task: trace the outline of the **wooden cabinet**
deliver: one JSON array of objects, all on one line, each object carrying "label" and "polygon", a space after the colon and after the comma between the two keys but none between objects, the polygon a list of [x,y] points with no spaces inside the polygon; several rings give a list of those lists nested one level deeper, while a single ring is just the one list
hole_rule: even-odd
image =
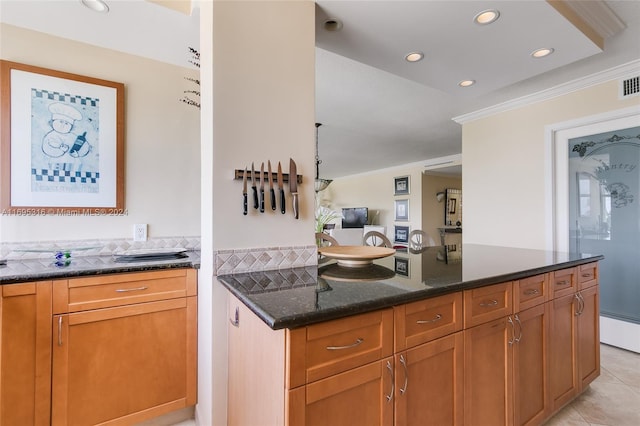
[{"label": "wooden cabinet", "polygon": [[38,282],[4,285],[0,287],[0,335],[1,339],[0,356],[0,425],[50,425],[51,367],[51,281]]},{"label": "wooden cabinet", "polygon": [[550,359],[550,372],[549,376],[551,405],[553,411],[557,411],[569,402],[600,374],[599,315],[598,263],[590,263],[571,270],[576,282],[573,293],[569,293],[552,301],[550,337],[553,343],[550,347],[549,355]]},{"label": "wooden cabinet", "polygon": [[130,424],[196,404],[196,320],[197,312],[196,289],[196,271],[190,268],[136,274],[123,274],[74,279],[54,282],[54,299],[53,336],[52,425],[60,425],[116,423]]}]

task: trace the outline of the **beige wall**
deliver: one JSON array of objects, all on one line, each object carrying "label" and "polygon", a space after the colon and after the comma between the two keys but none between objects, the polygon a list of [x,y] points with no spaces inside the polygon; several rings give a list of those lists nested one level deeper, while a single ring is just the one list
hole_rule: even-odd
[{"label": "beige wall", "polygon": [[[319,203],[340,213],[343,207],[368,207],[371,224],[386,226],[386,234],[393,242],[394,225],[410,226],[410,230],[419,229],[422,225],[422,213],[421,206],[422,190],[421,167],[401,167],[340,178],[333,181],[327,189],[319,193]],[[409,222],[395,222],[394,200],[400,200],[409,198]],[[406,176],[410,176],[410,195],[394,196],[394,177]]]},{"label": "beige wall", "polygon": [[178,236],[200,236],[200,130],[199,111],[178,101],[182,96],[182,91],[191,88],[183,77],[198,75],[193,70],[47,35],[0,23],[0,57],[6,60],[124,83],[125,84],[125,201],[126,215],[105,217],[80,216],[72,217],[53,216],[35,217],[0,216],[0,239],[4,242],[12,242],[112,238],[132,238],[132,226],[136,223],[148,223],[149,237]]},{"label": "beige wall", "polygon": [[462,151],[464,160],[463,185],[464,207],[464,242],[540,249],[549,248],[552,242],[551,225],[551,168],[550,144],[545,139],[545,126],[640,104],[640,97],[618,100],[618,81],[610,81],[548,100],[472,121],[463,124]]}]

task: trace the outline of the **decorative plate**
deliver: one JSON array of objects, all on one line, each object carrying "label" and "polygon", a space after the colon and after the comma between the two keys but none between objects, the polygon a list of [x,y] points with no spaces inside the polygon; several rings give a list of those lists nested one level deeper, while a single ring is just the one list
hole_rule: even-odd
[{"label": "decorative plate", "polygon": [[369,265],[374,261],[372,260],[383,258],[395,254],[395,249],[391,248],[371,246],[330,246],[328,247],[322,247],[318,248],[318,252],[323,256],[330,258],[336,259],[339,265],[351,267],[360,267]]}]

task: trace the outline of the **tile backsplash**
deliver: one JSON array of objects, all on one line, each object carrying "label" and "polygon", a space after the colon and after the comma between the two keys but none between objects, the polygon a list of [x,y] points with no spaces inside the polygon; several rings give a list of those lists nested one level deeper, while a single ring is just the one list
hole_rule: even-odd
[{"label": "tile backsplash", "polygon": [[248,249],[220,250],[214,253],[214,270],[216,275],[221,275],[235,273],[294,268],[299,267],[312,266],[317,264],[317,248],[315,244],[310,246],[279,247]]}]

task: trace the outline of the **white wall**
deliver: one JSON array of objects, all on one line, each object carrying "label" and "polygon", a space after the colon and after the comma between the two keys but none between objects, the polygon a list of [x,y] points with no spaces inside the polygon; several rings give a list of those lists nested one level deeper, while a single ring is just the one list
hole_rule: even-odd
[{"label": "white wall", "polygon": [[549,192],[552,169],[550,147],[545,140],[545,126],[639,104],[640,97],[618,100],[617,80],[613,80],[551,99],[464,123],[462,131],[462,152],[464,160],[463,186],[464,212],[463,243],[472,243],[542,249],[552,247],[551,196]]},{"label": "white wall", "polygon": [[85,216],[66,217],[58,216],[28,217],[0,216],[0,241],[13,242],[110,238],[132,238],[132,224],[137,223],[148,223],[149,237],[200,236],[200,115],[198,109],[179,102],[184,90],[192,88],[184,76],[197,76],[197,72],[187,67],[180,67],[60,38],[0,23],[0,57],[6,60],[124,83],[125,87],[125,201],[126,215],[105,217]]},{"label": "white wall", "polygon": [[[422,166],[407,166],[405,167],[393,168],[335,179],[326,190],[319,193],[319,204],[341,213],[342,207],[368,207],[370,221],[374,220],[372,224],[386,226],[386,234],[393,243],[394,237],[394,225],[410,226],[410,230],[420,229],[422,225],[422,211],[421,207],[422,191]],[[409,199],[409,222],[395,222],[394,200]],[[410,194],[394,196],[394,177],[409,176],[410,182]]]}]

